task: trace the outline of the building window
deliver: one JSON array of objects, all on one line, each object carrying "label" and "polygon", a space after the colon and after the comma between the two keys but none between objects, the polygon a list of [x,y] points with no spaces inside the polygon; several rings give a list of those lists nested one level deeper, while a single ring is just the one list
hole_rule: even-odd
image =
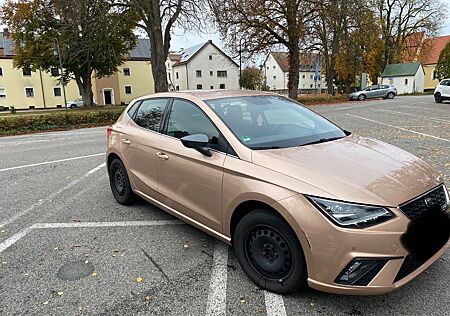
[{"label": "building window", "polygon": [[57,67],[52,67],[51,70],[51,76],[52,76],[56,77],[60,75],[59,70]]},{"label": "building window", "polygon": [[304,75],[303,73],[302,78],[305,79],[306,77],[305,73]]},{"label": "building window", "polygon": [[197,78],[201,78],[202,77],[202,73],[201,70],[196,70],[196,76]]},{"label": "building window", "polygon": [[267,70],[269,70],[269,67],[267,65]]},{"label": "building window", "polygon": [[61,87],[54,87],[53,90],[54,96],[57,97],[61,97],[62,93],[61,95]]},{"label": "building window", "polygon": [[0,69],[0,76],[3,76],[3,70],[1,66]]},{"label": "building window", "polygon": [[210,71],[210,76],[213,76],[213,71]]},{"label": "building window", "polygon": [[132,94],[132,87],[130,85],[126,85],[125,88],[125,94],[130,95]]},{"label": "building window", "polygon": [[34,98],[34,88],[30,87],[26,88],[25,87],[25,91],[26,97],[30,98]]},{"label": "building window", "polygon": [[0,88],[0,98],[6,98],[6,88]]},{"label": "building window", "polygon": [[227,76],[227,71],[217,71],[217,77],[224,78],[228,77]]},{"label": "building window", "polygon": [[215,88],[212,86],[210,86],[210,89],[213,90]]},{"label": "building window", "polygon": [[273,69],[276,69],[276,66],[273,66]]},{"label": "building window", "polygon": [[168,73],[168,78],[170,82],[171,80],[171,75],[172,74]]},{"label": "building window", "polygon": [[313,84],[310,84],[310,88],[313,88]]},{"label": "building window", "polygon": [[437,79],[437,74],[436,70],[433,70],[432,73],[432,80],[437,80],[438,78]]},{"label": "building window", "polygon": [[197,85],[197,90],[201,90],[202,89],[202,85],[200,84]]},{"label": "building window", "polygon": [[130,76],[131,75],[130,68],[123,68],[123,75],[126,76]]},{"label": "building window", "polygon": [[311,79],[313,79],[313,75],[311,73],[310,78]]},{"label": "building window", "polygon": [[176,72],[176,79],[179,79],[179,74],[180,73]]},{"label": "building window", "polygon": [[209,60],[212,60],[212,55],[209,55]]},{"label": "building window", "polygon": [[276,79],[276,76],[273,76],[273,79]]},{"label": "building window", "polygon": [[225,89],[225,84],[220,84],[219,88],[221,89]]},{"label": "building window", "polygon": [[175,89],[178,91],[180,90],[179,86],[177,85]]},{"label": "building window", "polygon": [[31,70],[29,69],[23,69],[22,72],[23,72],[23,76],[31,76]]},{"label": "building window", "polygon": [[404,83],[405,81],[405,85],[408,85],[408,78],[405,78]]}]

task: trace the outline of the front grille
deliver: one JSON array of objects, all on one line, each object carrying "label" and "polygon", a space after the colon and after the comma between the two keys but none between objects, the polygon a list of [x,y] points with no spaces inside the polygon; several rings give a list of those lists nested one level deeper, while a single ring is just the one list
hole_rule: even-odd
[{"label": "front grille", "polygon": [[415,221],[419,219],[428,211],[433,208],[440,207],[443,211],[447,205],[446,193],[445,192],[445,187],[442,185],[422,196],[404,204],[399,207],[402,212],[412,221]]},{"label": "front grille", "polygon": [[396,282],[404,278],[417,269],[428,260],[423,258],[421,259],[418,258],[412,254],[409,254],[405,259],[394,281],[395,282]]}]

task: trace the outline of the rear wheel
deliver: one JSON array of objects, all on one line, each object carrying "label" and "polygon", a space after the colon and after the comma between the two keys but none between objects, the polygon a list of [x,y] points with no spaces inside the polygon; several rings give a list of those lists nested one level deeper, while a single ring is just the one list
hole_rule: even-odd
[{"label": "rear wheel", "polygon": [[292,293],[306,286],[306,281],[307,273],[305,260],[301,245],[291,227],[281,218],[275,214],[267,210],[261,209],[257,209],[246,215],[238,224],[235,231],[233,244],[236,256],[241,266],[252,281],[263,288],[275,293],[284,294]]},{"label": "rear wheel", "polygon": [[72,109],[78,108],[77,107],[77,105],[75,104],[73,104],[69,107]]},{"label": "rear wheel", "polygon": [[358,100],[363,101],[366,99],[366,95],[365,94],[361,94],[358,96]]},{"label": "rear wheel", "polygon": [[389,92],[387,95],[387,99],[394,99],[395,95],[393,92]]},{"label": "rear wheel", "polygon": [[442,98],[440,93],[439,92],[434,95],[435,101],[437,103],[442,103]]},{"label": "rear wheel", "polygon": [[118,159],[116,159],[111,162],[109,169],[110,186],[113,194],[118,203],[125,205],[131,205],[135,200],[135,196],[132,191],[129,179],[124,164]]}]

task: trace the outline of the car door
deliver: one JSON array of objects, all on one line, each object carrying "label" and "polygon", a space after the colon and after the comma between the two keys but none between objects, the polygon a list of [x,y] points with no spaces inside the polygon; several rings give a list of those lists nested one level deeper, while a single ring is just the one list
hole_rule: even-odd
[{"label": "car door", "polygon": [[371,89],[370,94],[370,98],[375,98],[381,96],[379,95],[380,93],[380,86],[376,85],[374,85],[370,87]]},{"label": "car door", "polygon": [[445,98],[449,98],[450,96],[450,80],[444,80],[442,83],[443,87],[442,91],[442,96],[447,97]]},{"label": "car door", "polygon": [[[164,196],[164,203],[194,220],[220,233],[222,232],[221,200],[223,169],[226,156],[222,144],[223,137],[213,123],[197,105],[184,99],[174,99],[168,111],[168,115],[164,133],[159,143],[159,147],[156,153],[158,176],[158,192]],[[186,148],[179,139],[191,134],[204,134],[208,136],[213,156],[208,157],[193,149]]]},{"label": "car door", "polygon": [[381,85],[379,86],[380,88],[377,95],[379,97],[386,97],[388,93],[389,87],[390,86],[385,85]]},{"label": "car door", "polygon": [[161,136],[160,131],[162,124],[164,113],[169,100],[168,98],[152,98],[141,101],[131,115],[131,119],[128,124],[122,137],[122,154],[124,158],[124,163],[128,171],[131,180],[138,190],[150,196],[154,196],[157,191],[158,177],[156,169],[156,148]]}]

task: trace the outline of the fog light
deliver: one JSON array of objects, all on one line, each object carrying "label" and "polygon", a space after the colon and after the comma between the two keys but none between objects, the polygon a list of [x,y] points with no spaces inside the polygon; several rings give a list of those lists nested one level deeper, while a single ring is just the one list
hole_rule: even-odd
[{"label": "fog light", "polygon": [[387,263],[388,259],[356,258],[351,261],[341,273],[335,281],[335,283],[343,284],[348,285],[354,285],[367,286],[383,267]]}]

